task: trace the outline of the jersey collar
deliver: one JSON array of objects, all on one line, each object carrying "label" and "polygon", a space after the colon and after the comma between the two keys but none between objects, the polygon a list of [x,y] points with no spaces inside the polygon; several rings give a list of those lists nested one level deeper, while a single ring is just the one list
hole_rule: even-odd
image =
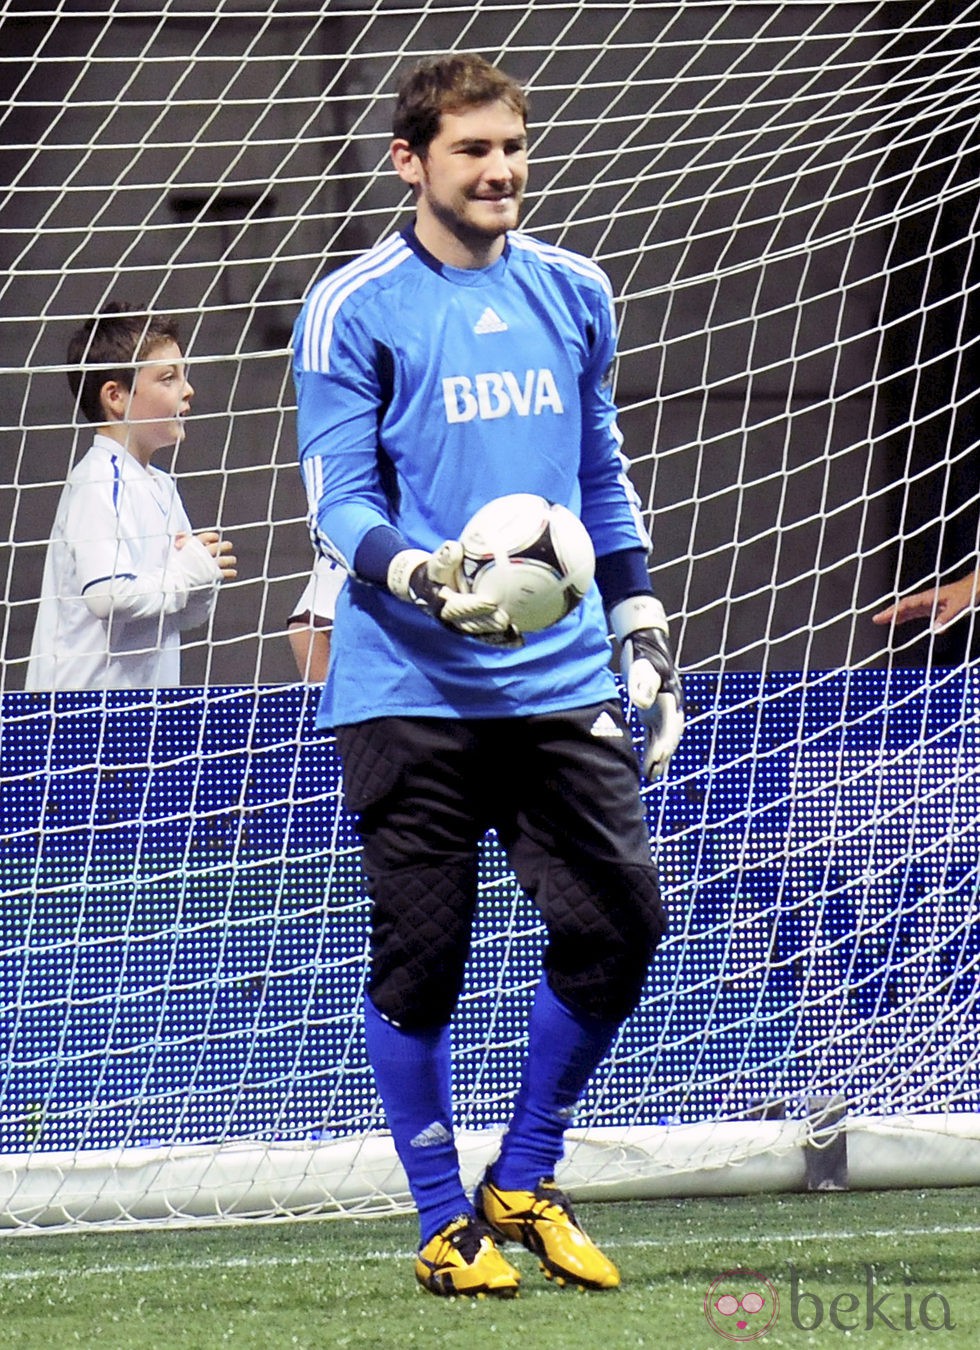
[{"label": "jersey collar", "polygon": [[505,236],[504,247],[500,257],[487,267],[470,269],[460,269],[442,262],[429,252],[419,240],[415,231],[414,223],[410,223],[401,231],[401,235],[408,246],[424,265],[437,274],[456,285],[475,287],[485,285],[496,279],[505,268],[510,254],[510,245],[509,236]]}]

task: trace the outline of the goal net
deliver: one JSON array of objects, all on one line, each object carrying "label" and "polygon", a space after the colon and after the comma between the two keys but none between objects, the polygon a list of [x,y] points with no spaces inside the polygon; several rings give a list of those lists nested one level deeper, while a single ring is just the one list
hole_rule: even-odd
[{"label": "goal net", "polygon": [[[4,186],[1,195],[3,620],[0,705],[0,1227],[16,1233],[67,1225],[393,1211],[409,1204],[364,1054],[360,1020],[367,923],[354,824],[344,811],[333,743],[313,727],[317,692],[298,678],[285,630],[312,566],[296,457],[288,347],[291,324],[312,281],[404,222],[407,202],[387,162],[392,87],[407,63],[443,49],[478,50],[528,83],[532,109],[532,179],[525,228],[599,260],[612,279],[621,331],[616,393],[628,452],[654,535],[654,582],[669,611],[688,694],[689,726],[666,781],[645,794],[672,924],[641,1002],[590,1086],[570,1135],[563,1178],[580,1195],[612,1195],[786,1187],[977,1182],[980,704],[972,608],[946,634],[870,621],[897,597],[967,574],[977,563],[976,412],[980,5],[870,3],[452,3],[64,0],[0,8]],[[111,299],[179,315],[196,393],[186,439],[171,464],[193,524],[231,537],[240,563],[206,627],[185,635],[179,689],[28,694],[24,681],[47,541],[63,480],[91,442],[66,385],[68,335]],[[485,844],[473,958],[453,1037],[463,1167],[473,1179],[491,1154],[515,1093],[543,931],[491,836]]]}]

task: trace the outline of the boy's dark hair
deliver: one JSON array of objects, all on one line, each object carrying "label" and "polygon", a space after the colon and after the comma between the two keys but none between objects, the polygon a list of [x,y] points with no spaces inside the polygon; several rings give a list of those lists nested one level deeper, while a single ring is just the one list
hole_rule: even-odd
[{"label": "boy's dark hair", "polygon": [[131,390],[135,380],[137,363],[147,359],[155,349],[167,342],[180,343],[178,323],[173,317],[151,314],[142,306],[125,302],[112,302],[98,315],[90,319],[72,335],[67,348],[68,380],[76,404],[91,423],[102,424],[106,419],[100,396],[102,387],[109,381],[116,381]]},{"label": "boy's dark hair", "polygon": [[412,150],[424,157],[430,143],[438,133],[443,112],[453,112],[501,100],[520,116],[526,125],[529,109],[527,96],[516,81],[478,55],[469,52],[425,59],[404,75],[399,84],[393,118],[393,137],[406,141]]}]

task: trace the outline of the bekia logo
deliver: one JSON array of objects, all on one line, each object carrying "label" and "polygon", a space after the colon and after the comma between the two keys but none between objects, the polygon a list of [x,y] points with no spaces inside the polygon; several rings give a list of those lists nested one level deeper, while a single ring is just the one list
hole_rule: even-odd
[{"label": "bekia logo", "polygon": [[705,1315],[712,1328],[727,1339],[738,1342],[746,1342],[758,1339],[775,1325],[779,1311],[779,1298],[775,1285],[757,1272],[738,1267],[719,1276],[708,1289],[704,1302]]},{"label": "bekia logo", "polygon": [[[871,1264],[864,1265],[859,1283],[853,1288],[815,1291],[804,1288],[804,1276],[790,1263],[788,1313],[795,1329],[809,1333],[820,1327],[831,1332],[856,1333],[882,1327],[891,1331],[946,1331],[956,1329],[948,1300],[939,1290],[915,1290],[907,1278],[901,1291],[885,1287]],[[704,1315],[713,1329],[728,1340],[745,1343],[762,1338],[775,1324],[780,1314],[780,1296],[773,1281],[752,1270],[739,1268],[722,1273],[710,1286],[704,1298]]]},{"label": "bekia logo", "polygon": [[801,1273],[790,1264],[790,1311],[794,1326],[802,1330],[813,1330],[824,1323],[840,1331],[848,1332],[883,1327],[893,1331],[938,1331],[954,1329],[949,1302],[941,1292],[914,1290],[908,1278],[901,1293],[882,1286],[872,1265],[866,1264],[863,1270],[863,1284],[857,1288],[818,1295],[803,1289]]}]

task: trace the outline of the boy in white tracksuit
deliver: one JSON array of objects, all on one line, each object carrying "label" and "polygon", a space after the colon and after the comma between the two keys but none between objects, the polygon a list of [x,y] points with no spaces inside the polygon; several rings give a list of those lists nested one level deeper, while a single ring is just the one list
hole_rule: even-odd
[{"label": "boy in white tracksuit", "polygon": [[27,690],[158,688],[180,684],[180,631],[206,623],[212,611],[221,580],[236,577],[232,545],[213,530],[194,534],[173,478],[150,463],[157,450],[181,441],[192,394],[174,320],[139,312],[126,305],[112,305],[76,332],[68,346],[69,382],[83,414],[98,427],[92,446],[70,474],[61,495],[50,540],[26,681]]}]

